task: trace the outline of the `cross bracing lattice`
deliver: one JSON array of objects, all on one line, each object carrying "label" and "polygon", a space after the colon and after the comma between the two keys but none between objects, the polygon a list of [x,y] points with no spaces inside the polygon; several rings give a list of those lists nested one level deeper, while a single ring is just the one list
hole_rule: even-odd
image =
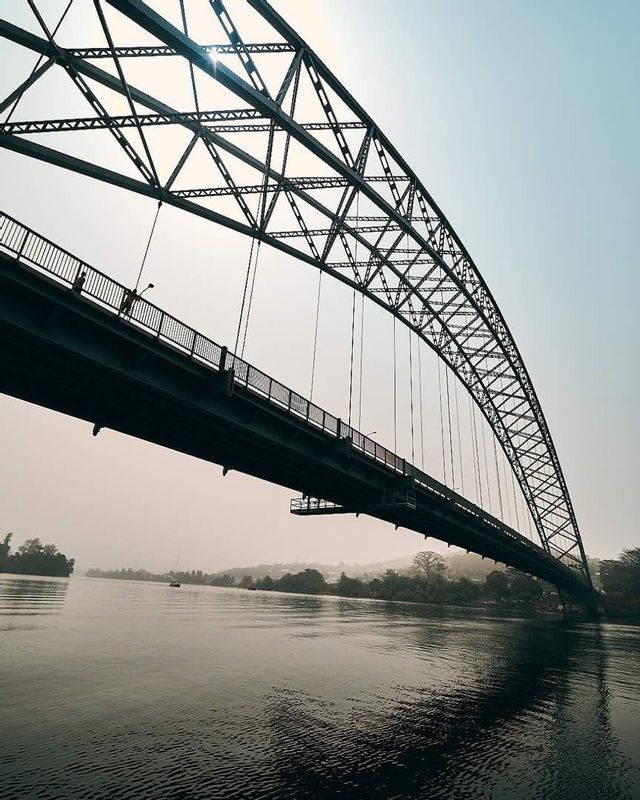
[{"label": "cross bracing lattice", "polygon": [[[33,31],[0,19],[0,32],[6,41],[39,55],[37,68],[0,103],[0,111],[10,115],[0,127],[0,143],[3,147],[159,200],[256,238],[328,273],[384,307],[422,338],[456,374],[486,417],[513,470],[545,550],[590,578],[576,518],[553,441],[526,367],[500,310],[461,240],[420,179],[347,88],[280,15],[265,0],[177,0],[172,4],[134,0],[74,0],[92,20],[95,42],[65,42],[64,25],[54,34],[34,0],[28,0],[34,15]],[[80,101],[78,116],[53,119],[22,118],[23,98],[54,69],[66,72],[69,89]],[[74,137],[95,135],[99,130],[124,157],[125,169],[116,170],[74,154]],[[183,144],[174,152],[149,135],[168,129],[180,132]],[[140,45],[118,37],[133,27],[140,33]],[[55,148],[46,143],[48,134],[55,135]],[[220,44],[198,44],[199,37]],[[162,64],[163,80],[154,77]]]}]

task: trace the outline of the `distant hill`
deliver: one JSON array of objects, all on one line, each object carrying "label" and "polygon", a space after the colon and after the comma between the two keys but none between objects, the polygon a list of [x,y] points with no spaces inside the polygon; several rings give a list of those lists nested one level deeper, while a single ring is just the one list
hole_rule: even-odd
[{"label": "distant hill", "polygon": [[221,575],[223,574],[238,577],[250,574],[253,579],[263,577],[268,575],[275,579],[282,577],[285,573],[295,573],[308,569],[315,569],[322,573],[327,581],[337,580],[343,571],[350,577],[373,577],[383,573],[388,569],[399,571],[411,567],[413,556],[396,559],[366,564],[349,564],[342,562],[335,564],[325,564],[314,562],[299,562],[264,564],[234,568],[223,570],[216,574]]},{"label": "distant hill", "polygon": [[[315,569],[322,573],[328,582],[337,581],[343,572],[349,577],[369,579],[382,575],[388,570],[402,572],[410,569],[413,562],[413,556],[364,564],[339,562],[338,564],[326,564],[315,562],[276,563],[232,568],[220,571],[217,575],[225,574],[238,578],[249,574],[254,580],[268,575],[275,580],[287,573],[295,573],[308,569]],[[496,564],[492,559],[483,559],[478,555],[453,548],[449,552],[442,555],[447,566],[447,574],[453,578],[461,577],[483,579],[492,571],[505,569],[504,564]]]},{"label": "distant hill", "polygon": [[[309,570],[318,570],[329,584],[337,583],[344,572],[347,577],[369,581],[384,574],[389,569],[401,574],[411,572],[413,557],[409,556],[401,558],[364,564],[303,562],[275,563],[231,568],[213,573],[205,573],[193,570],[177,573],[168,572],[160,574],[151,573],[143,569],[126,569],[112,570],[90,569],[85,572],[87,577],[117,578],[131,580],[162,581],[168,580],[172,575],[180,575],[180,579],[188,583],[201,583],[225,586],[242,584],[244,579],[252,583],[268,576],[274,580],[278,580],[288,573],[295,574]],[[446,577],[452,580],[466,578],[475,582],[483,582],[489,573],[507,569],[504,564],[453,547],[447,552],[438,554],[443,558],[446,568]],[[590,566],[595,585],[599,587],[599,559],[589,558]]]},{"label": "distant hill", "polygon": [[460,550],[455,550],[444,557],[447,565],[447,575],[452,578],[464,578],[483,580],[492,571],[506,569],[505,565],[501,563],[495,563],[491,558],[484,558],[474,553],[470,553]]}]

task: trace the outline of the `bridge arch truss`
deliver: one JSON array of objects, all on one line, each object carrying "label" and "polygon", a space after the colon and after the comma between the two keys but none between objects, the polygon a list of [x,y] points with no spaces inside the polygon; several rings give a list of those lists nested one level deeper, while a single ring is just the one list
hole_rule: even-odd
[{"label": "bridge arch truss", "polygon": [[[0,112],[10,112],[0,127],[0,146],[138,193],[241,232],[324,271],[383,307],[426,342],[461,381],[488,421],[513,470],[545,551],[591,580],[574,510],[551,435],[527,369],[501,312],[469,253],[436,202],[392,143],[328,67],[284,19],[265,0],[244,0],[241,8],[231,9],[232,0],[208,0],[205,16],[189,17],[189,0],[176,0],[171,19],[142,0],[95,0],[90,10],[103,44],[88,47],[63,46],[31,0],[37,34],[0,19],[0,33],[7,40],[35,52],[40,58],[31,75],[0,103]],[[83,95],[89,115],[71,118],[13,120],[18,101],[55,66],[68,74],[70,91]],[[119,172],[73,155],[72,133],[107,130],[126,156],[129,172]],[[188,111],[170,82],[141,86],[139,63],[165,64],[187,85]],[[171,161],[157,142],[155,128],[182,130],[186,144]],[[188,185],[189,162],[195,158],[205,159],[217,181],[202,185]],[[117,32],[136,30],[145,45],[120,44]],[[125,101],[129,113],[110,113],[108,100],[116,96]],[[195,39],[217,35],[223,39],[219,45],[199,44]],[[48,133],[66,145],[55,149],[42,142]]]}]

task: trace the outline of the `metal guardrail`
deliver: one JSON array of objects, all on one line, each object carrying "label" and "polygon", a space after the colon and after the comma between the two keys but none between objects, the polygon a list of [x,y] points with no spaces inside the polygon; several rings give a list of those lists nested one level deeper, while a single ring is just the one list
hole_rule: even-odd
[{"label": "metal guardrail", "polygon": [[329,511],[342,508],[339,504],[327,500],[310,497],[301,497],[291,499],[290,504],[290,511],[294,513],[316,511]]},{"label": "metal guardrail", "polygon": [[0,212],[0,249],[7,251],[18,260],[47,273],[71,288],[79,275],[85,273],[81,293],[106,309],[117,314],[124,322],[140,328],[177,348],[190,358],[218,370],[233,369],[234,383],[243,386],[312,426],[337,438],[350,438],[353,446],[370,457],[400,474],[410,474],[409,466],[404,460],[378,443],[360,433],[326,411],[264,373],[142,297],[136,298],[125,315],[121,310],[129,289],[3,212]]},{"label": "metal guardrail", "polygon": [[518,544],[535,548],[539,555],[558,561],[528,539],[394,453],[264,373],[215,342],[143,298],[138,296],[124,315],[122,303],[131,290],[119,283],[5,213],[0,211],[0,250],[9,253],[19,262],[46,273],[71,289],[79,276],[84,273],[81,295],[119,317],[122,322],[145,331],[157,339],[177,349],[187,357],[216,371],[233,370],[233,383],[243,387],[312,427],[338,439],[349,439],[351,447],[366,457],[389,469],[395,474],[412,478],[416,485],[429,492],[445,498],[467,514],[477,518]]},{"label": "metal guardrail", "polygon": [[415,492],[407,489],[402,491],[387,491],[383,492],[380,502],[367,505],[353,506],[343,506],[330,500],[308,496],[293,498],[290,502],[290,510],[293,514],[331,512],[343,509],[349,513],[365,513],[376,510],[385,510],[396,508],[415,510],[417,506]]}]

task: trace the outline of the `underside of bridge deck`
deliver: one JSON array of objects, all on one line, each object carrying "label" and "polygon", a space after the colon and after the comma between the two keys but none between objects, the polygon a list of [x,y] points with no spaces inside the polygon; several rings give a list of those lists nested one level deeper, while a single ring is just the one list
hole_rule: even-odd
[{"label": "underside of bridge deck", "polygon": [[[354,450],[347,439],[335,439],[229,380],[229,376],[186,357],[181,352],[5,254],[0,254],[0,392],[145,440],[314,496],[356,509],[397,525],[506,563],[543,578],[593,609],[593,597],[582,577],[479,508],[470,513],[470,504],[435,480],[425,488]],[[415,491],[415,507],[382,504],[384,495]]]}]

